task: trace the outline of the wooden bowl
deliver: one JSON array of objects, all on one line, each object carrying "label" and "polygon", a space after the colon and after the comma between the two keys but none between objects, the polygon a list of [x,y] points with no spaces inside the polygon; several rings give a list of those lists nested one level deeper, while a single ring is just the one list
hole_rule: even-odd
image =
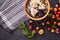
[{"label": "wooden bowl", "polygon": [[28,1],[30,0],[26,0],[26,2],[24,6],[24,10],[27,17],[33,20],[44,20],[42,19],[46,18],[50,11],[50,4],[48,0],[46,0],[47,4],[48,4],[47,9],[48,11],[47,12],[43,17],[37,18],[30,16],[27,10]]}]

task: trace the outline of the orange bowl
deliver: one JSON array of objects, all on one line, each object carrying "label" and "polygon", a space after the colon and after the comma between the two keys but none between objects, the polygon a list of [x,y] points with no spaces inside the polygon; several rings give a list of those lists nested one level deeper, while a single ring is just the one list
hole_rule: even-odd
[{"label": "orange bowl", "polygon": [[26,2],[24,6],[24,10],[27,17],[33,20],[44,20],[42,19],[46,18],[50,11],[50,4],[48,0],[46,0],[47,4],[48,4],[47,7],[47,11],[45,15],[43,17],[37,18],[30,16],[28,10],[27,12],[27,7],[29,0],[26,0]]}]

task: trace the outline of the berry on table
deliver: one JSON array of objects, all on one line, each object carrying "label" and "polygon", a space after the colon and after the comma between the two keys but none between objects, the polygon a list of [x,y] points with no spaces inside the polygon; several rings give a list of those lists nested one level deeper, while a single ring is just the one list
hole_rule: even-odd
[{"label": "berry on table", "polygon": [[60,17],[58,17],[57,20],[60,21]]},{"label": "berry on table", "polygon": [[49,25],[50,23],[50,21],[45,22]]},{"label": "berry on table", "polygon": [[60,22],[59,21],[58,26],[60,26]]},{"label": "berry on table", "polygon": [[49,27],[47,27],[47,30],[51,30],[51,28]]},{"label": "berry on table", "polygon": [[57,8],[54,8],[55,13],[57,10]]},{"label": "berry on table", "polygon": [[60,15],[60,12],[57,13]]},{"label": "berry on table", "polygon": [[36,30],[39,30],[39,27],[36,27]]},{"label": "berry on table", "polygon": [[53,24],[56,25],[58,23],[55,21],[53,21]]},{"label": "berry on table", "polygon": [[59,16],[59,14],[56,14],[56,18],[60,17]]},{"label": "berry on table", "polygon": [[52,19],[55,19],[55,15],[52,15]]},{"label": "berry on table", "polygon": [[58,9],[60,12],[60,7]]},{"label": "berry on table", "polygon": [[56,31],[53,29],[51,29],[51,32],[54,33]]},{"label": "berry on table", "polygon": [[58,8],[60,6],[57,4],[54,6]]},{"label": "berry on table", "polygon": [[30,24],[29,29],[32,29],[32,25],[31,26]]},{"label": "berry on table", "polygon": [[37,31],[38,30],[34,29],[33,32],[36,33]]},{"label": "berry on table", "polygon": [[45,25],[43,21],[42,24],[43,27]]},{"label": "berry on table", "polygon": [[54,14],[57,14],[57,12],[54,12]]},{"label": "berry on table", "polygon": [[32,20],[30,20],[30,23],[32,23]]},{"label": "berry on table", "polygon": [[58,34],[59,34],[59,28],[56,28],[55,32]]},{"label": "berry on table", "polygon": [[53,8],[50,8],[51,11]]}]

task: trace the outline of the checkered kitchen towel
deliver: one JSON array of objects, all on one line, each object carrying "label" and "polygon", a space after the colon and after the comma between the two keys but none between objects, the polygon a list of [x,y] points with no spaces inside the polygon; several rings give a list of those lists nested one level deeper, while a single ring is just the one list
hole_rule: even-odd
[{"label": "checkered kitchen towel", "polygon": [[21,1],[22,3],[22,0],[5,0],[3,4],[0,8],[0,11],[2,11],[6,9],[8,7],[17,2]]},{"label": "checkered kitchen towel", "polygon": [[0,22],[2,24],[3,28],[7,30],[7,31],[14,30],[17,26],[18,24],[22,24],[22,20],[27,21],[25,20],[29,20],[28,19],[25,14],[24,11],[24,5],[25,1],[24,0],[20,0],[14,3],[10,6],[5,9],[6,10],[0,11],[1,21],[2,21],[4,22]]}]

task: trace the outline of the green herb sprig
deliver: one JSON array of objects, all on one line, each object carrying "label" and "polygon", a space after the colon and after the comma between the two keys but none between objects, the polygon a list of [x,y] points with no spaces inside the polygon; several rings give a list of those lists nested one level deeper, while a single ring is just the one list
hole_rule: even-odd
[{"label": "green herb sprig", "polygon": [[35,33],[33,31],[29,32],[29,31],[26,27],[24,23],[24,22],[20,25],[17,26],[22,29],[22,33],[26,36],[30,38],[34,38],[33,37]]}]

